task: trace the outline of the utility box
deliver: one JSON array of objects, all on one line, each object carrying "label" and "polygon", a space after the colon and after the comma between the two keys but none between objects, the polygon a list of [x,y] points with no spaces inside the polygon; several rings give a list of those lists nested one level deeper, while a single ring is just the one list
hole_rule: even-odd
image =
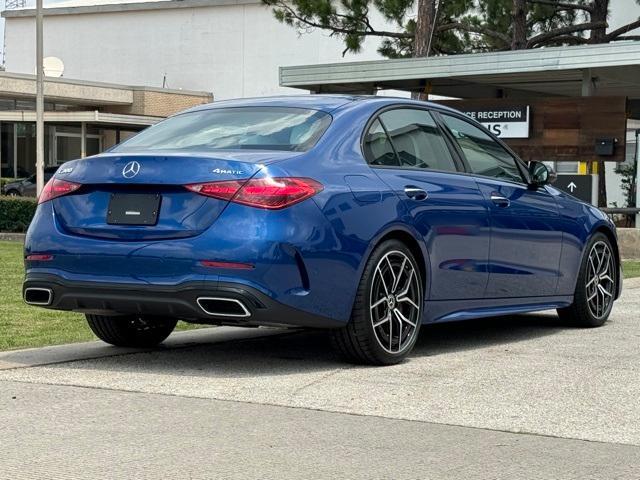
[{"label": "utility box", "polygon": [[616,139],[614,138],[599,138],[596,140],[595,151],[596,155],[601,156],[613,156],[615,151],[615,147]]}]

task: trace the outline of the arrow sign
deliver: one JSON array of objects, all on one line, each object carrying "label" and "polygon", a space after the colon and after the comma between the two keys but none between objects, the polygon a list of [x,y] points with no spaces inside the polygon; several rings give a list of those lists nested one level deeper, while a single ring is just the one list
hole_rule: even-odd
[{"label": "arrow sign", "polygon": [[593,203],[594,199],[597,195],[597,175],[564,174],[559,174],[556,184],[558,189],[563,191],[589,203]]}]

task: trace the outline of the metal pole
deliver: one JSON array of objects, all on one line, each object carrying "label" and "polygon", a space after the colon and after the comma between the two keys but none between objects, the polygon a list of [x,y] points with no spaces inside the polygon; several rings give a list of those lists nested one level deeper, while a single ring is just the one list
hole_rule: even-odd
[{"label": "metal pole", "polygon": [[36,179],[37,193],[39,196],[44,186],[44,95],[43,60],[43,0],[37,0],[36,3]]}]

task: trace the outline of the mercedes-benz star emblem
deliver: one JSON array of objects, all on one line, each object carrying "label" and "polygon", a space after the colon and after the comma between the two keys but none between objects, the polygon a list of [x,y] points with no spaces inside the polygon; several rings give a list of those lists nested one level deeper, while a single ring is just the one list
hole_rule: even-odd
[{"label": "mercedes-benz star emblem", "polygon": [[136,176],[139,172],[140,168],[140,164],[136,161],[131,161],[125,165],[122,171],[122,175],[126,178],[132,178]]}]

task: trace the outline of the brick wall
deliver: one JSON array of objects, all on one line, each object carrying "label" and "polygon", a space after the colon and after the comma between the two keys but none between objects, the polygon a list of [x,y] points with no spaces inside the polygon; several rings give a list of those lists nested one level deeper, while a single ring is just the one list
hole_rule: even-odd
[{"label": "brick wall", "polygon": [[133,103],[128,106],[116,106],[104,108],[106,112],[116,113],[165,117],[198,105],[212,102],[214,97],[210,94],[184,94],[172,92],[164,92],[153,90],[134,90],[133,95]]}]

